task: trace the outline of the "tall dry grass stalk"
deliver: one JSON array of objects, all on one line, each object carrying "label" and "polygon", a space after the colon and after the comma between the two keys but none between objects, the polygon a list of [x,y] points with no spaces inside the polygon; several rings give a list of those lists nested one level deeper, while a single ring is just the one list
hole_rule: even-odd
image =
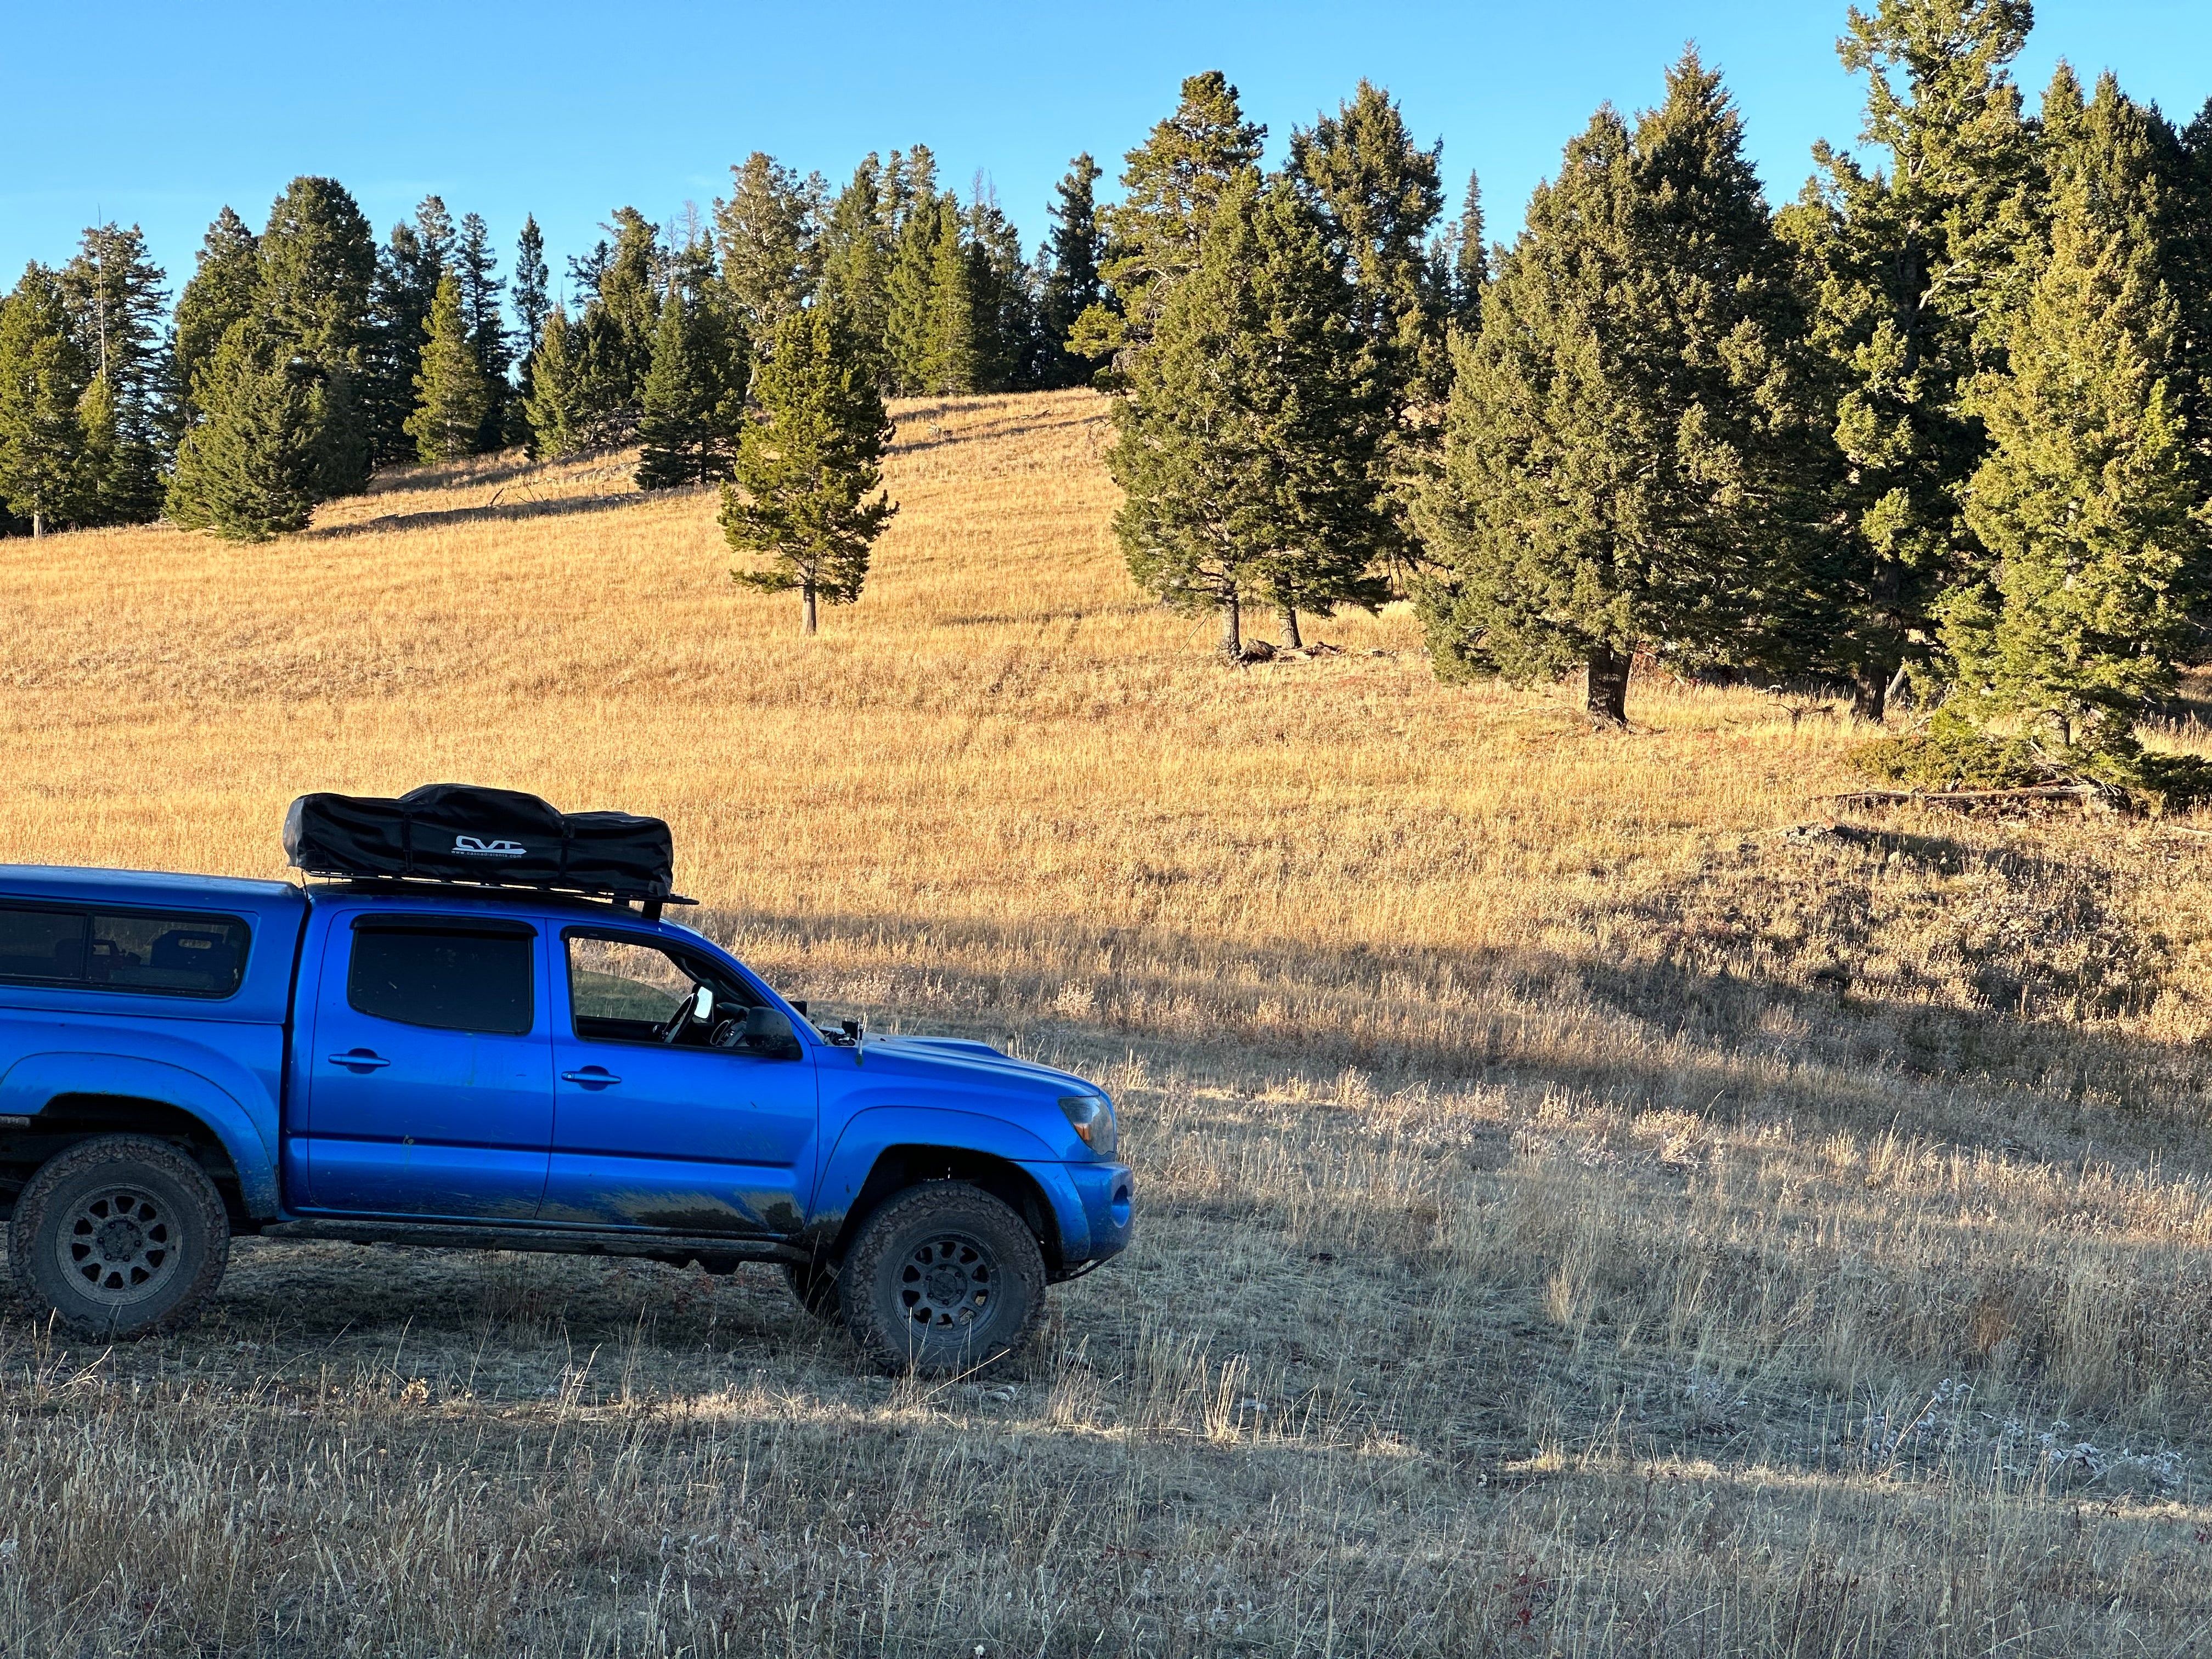
[{"label": "tall dry grass stalk", "polygon": [[395,478],[291,540],[241,550],[157,529],[6,544],[0,853],[15,859],[277,873],[277,817],[292,794],[460,778],[668,816],[703,925],[793,992],[891,1023],[975,1032],[1102,1078],[1123,1101],[1145,1215],[1128,1257],[1066,1290],[1027,1370],[994,1386],[870,1380],[764,1276],[720,1280],[647,1266],[244,1243],[215,1315],[184,1336],[106,1352],[0,1325],[0,1652],[240,1654],[2185,1654],[2211,1641],[2212,1165],[2204,1151],[2211,894],[2196,842],[2160,824],[1907,817],[1828,826],[1849,732],[1748,692],[1639,687],[1633,737],[1587,735],[1565,695],[1438,686],[1402,613],[1317,626],[1344,655],[1234,672],[1206,658],[1206,631],[1145,605],[1119,573],[1097,399],[1074,394],[906,406],[889,477],[903,505],[864,601],[802,642],[794,609],[733,590],[707,494],[636,497],[620,459],[534,470],[507,459]]}]

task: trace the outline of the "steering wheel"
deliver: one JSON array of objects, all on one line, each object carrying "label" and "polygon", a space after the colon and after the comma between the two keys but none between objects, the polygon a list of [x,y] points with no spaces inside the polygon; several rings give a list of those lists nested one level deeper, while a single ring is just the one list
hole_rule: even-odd
[{"label": "steering wheel", "polygon": [[663,1045],[673,1045],[691,1019],[696,1005],[696,988],[691,993],[688,993],[669,1020],[655,1030],[658,1039]]}]

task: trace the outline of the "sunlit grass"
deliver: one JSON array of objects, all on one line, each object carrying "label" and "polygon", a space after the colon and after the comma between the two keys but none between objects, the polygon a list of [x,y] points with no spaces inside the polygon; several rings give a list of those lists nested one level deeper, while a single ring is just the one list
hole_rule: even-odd
[{"label": "sunlit grass", "polygon": [[1756,692],[1637,684],[1631,737],[1589,734],[1569,692],[1438,685],[1402,610],[1310,626],[1343,654],[1234,671],[1209,659],[1210,628],[1146,603],[1112,547],[1102,404],[1078,393],[907,405],[888,479],[902,506],[863,600],[801,641],[795,606],[734,588],[708,491],[637,497],[622,457],[535,470],[508,458],[388,478],[299,538],[241,550],[157,528],[6,543],[0,856],[282,875],[277,825],[292,795],[462,779],[668,817],[696,921],[792,992],[890,1026],[969,1031],[1101,1079],[1122,1102],[1142,1219],[1128,1257],[1060,1291],[1044,1344],[1011,1379],[937,1385],[871,1378],[765,1274],[721,1279],[641,1265],[242,1243],[216,1313],[179,1338],[102,1352],[0,1327],[0,1650],[286,1653],[2090,1653],[2187,1652],[2212,1596],[2202,1481],[2212,1430],[2212,1164],[2204,1156],[2212,902],[2198,839],[2140,821],[1832,818],[1856,730]]}]

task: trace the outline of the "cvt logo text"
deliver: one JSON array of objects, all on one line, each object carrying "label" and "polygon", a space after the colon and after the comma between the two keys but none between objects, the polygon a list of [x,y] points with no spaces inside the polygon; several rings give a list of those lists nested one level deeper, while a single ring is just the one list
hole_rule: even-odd
[{"label": "cvt logo text", "polygon": [[453,849],[455,854],[466,856],[489,858],[508,858],[526,856],[526,850],[522,844],[510,840],[494,840],[488,842],[474,836],[457,835]]}]

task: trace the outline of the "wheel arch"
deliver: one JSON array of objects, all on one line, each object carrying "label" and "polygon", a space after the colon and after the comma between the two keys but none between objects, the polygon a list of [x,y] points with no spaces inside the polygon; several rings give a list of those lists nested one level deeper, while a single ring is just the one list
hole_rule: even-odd
[{"label": "wheel arch", "polygon": [[106,1135],[136,1133],[172,1143],[186,1152],[216,1184],[234,1226],[243,1227],[274,1211],[273,1202],[257,1211],[249,1185],[223,1135],[205,1116],[173,1101],[151,1097],[77,1088],[52,1095],[29,1118],[27,1127],[0,1130],[0,1186],[9,1206],[36,1169],[76,1145]]},{"label": "wheel arch", "polygon": [[875,1211],[897,1194],[933,1181],[964,1182],[1005,1202],[1037,1239],[1049,1272],[1057,1273],[1064,1268],[1064,1249],[1054,1206],[1034,1176],[1012,1159],[982,1149],[903,1141],[884,1146],[876,1155],[842,1213],[820,1217],[815,1231],[817,1256],[825,1261],[840,1261],[853,1237]]}]

